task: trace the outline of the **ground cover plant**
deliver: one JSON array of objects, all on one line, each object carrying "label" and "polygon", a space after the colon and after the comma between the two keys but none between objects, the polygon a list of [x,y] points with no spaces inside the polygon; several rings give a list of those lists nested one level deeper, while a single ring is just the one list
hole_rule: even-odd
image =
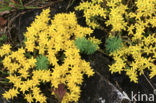
[{"label": "ground cover plant", "polygon": [[[129,76],[131,81],[137,83],[138,79],[138,72],[140,75],[143,74],[145,69],[149,69],[150,73],[150,78],[154,77],[156,74],[155,70],[156,66],[155,64],[156,60],[156,37],[154,28],[156,27],[155,16],[156,10],[155,5],[156,7],[156,3],[155,0],[139,0],[135,1],[135,4],[131,4],[131,7],[128,3],[127,5],[121,0],[109,0],[105,5],[103,0],[91,0],[90,2],[88,1],[80,3],[80,5],[76,7],[76,10],[83,10],[84,14],[85,19],[86,17],[86,22],[90,27],[94,29],[96,28],[100,28],[100,23],[98,23],[98,19],[103,19],[104,24],[107,26],[111,26],[108,31],[109,31],[109,36],[110,36],[106,41],[106,50],[109,50],[110,54],[114,57],[115,63],[111,65],[110,64],[110,69],[111,73],[112,73],[116,72],[121,73],[121,71],[126,71],[128,76]],[[116,36],[126,37],[127,40],[122,43],[122,40]],[[133,5],[137,9],[133,10]],[[115,36],[116,37],[111,37],[111,36]],[[130,58],[132,59],[127,59]]]},{"label": "ground cover plant", "polygon": [[[26,32],[23,32],[24,40],[18,46],[15,42],[7,40],[9,36],[10,40],[12,36],[3,34],[0,38],[0,72],[1,74],[0,83],[9,85],[7,89],[2,95],[7,101],[22,97],[29,103],[47,103],[50,96],[54,96],[58,103],[64,103],[79,102],[81,97],[82,89],[85,79],[85,75],[89,78],[93,78],[95,74],[99,74],[96,69],[91,66],[96,61],[89,63],[87,57],[91,56],[99,52],[112,59],[111,64],[108,64],[109,70],[112,75],[117,73],[121,75],[125,73],[131,83],[139,84],[139,80],[142,75],[144,76],[154,91],[155,87],[151,81],[156,75],[156,33],[155,35],[156,27],[156,0],[86,0],[80,1],[74,5],[75,0],[69,0],[66,8],[66,12],[57,13],[51,17],[51,10],[49,5],[47,5],[48,0],[41,0],[46,6],[42,7],[38,4],[32,8],[31,1],[19,0],[19,1],[9,0],[5,1],[0,1],[4,5],[1,5],[0,11],[24,10],[31,9],[37,9],[41,8],[42,12],[38,14],[30,25],[26,28]],[[46,86],[48,93],[43,90],[43,86]],[[79,20],[83,22],[83,26],[79,24]],[[69,10],[73,5],[73,9]],[[95,32],[99,30],[99,33]]]},{"label": "ground cover plant", "polygon": [[[42,103],[46,102],[46,98],[41,92],[39,88],[40,82],[51,82],[51,88],[53,88],[52,94],[56,95],[55,94],[55,89],[57,89],[59,85],[63,85],[65,94],[60,94],[56,96],[60,101],[64,102],[77,101],[80,95],[80,86],[83,81],[83,75],[87,73],[88,77],[92,76],[94,73],[89,64],[80,58],[79,51],[74,44],[74,39],[71,39],[71,35],[72,36],[76,37],[74,38],[83,37],[93,32],[90,28],[84,28],[77,24],[76,18],[74,13],[64,14],[66,13],[55,15],[54,20],[51,20],[51,25],[47,23],[50,21],[49,14],[50,10],[46,8],[40,15],[36,17],[35,21],[26,29],[28,30],[25,34],[26,41],[24,42],[25,46],[20,48],[16,51],[12,51],[10,44],[4,44],[1,48],[1,57],[3,57],[3,64],[4,68],[8,70],[9,74],[8,78],[10,83],[13,83],[13,88],[7,92],[2,95],[7,99],[12,99],[22,92],[25,96],[24,98],[29,102],[38,102]],[[56,56],[61,54],[58,52],[63,52],[64,56],[62,60]],[[28,57],[24,55],[29,52],[30,54]],[[35,55],[30,53],[37,52]],[[60,96],[63,95],[63,97]]]}]

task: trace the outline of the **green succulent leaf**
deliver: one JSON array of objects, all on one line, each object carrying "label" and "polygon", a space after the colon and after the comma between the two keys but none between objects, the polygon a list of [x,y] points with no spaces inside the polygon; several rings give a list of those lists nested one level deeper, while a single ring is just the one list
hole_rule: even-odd
[{"label": "green succulent leaf", "polygon": [[84,37],[80,38],[78,38],[75,40],[75,44],[78,49],[79,49],[81,53],[84,53],[88,55],[92,54],[96,51],[98,46],[89,40],[88,40]]},{"label": "green succulent leaf", "polygon": [[106,41],[106,45],[105,45],[107,52],[111,53],[115,51],[115,52],[121,48],[123,43],[121,38],[119,37],[118,37],[112,36],[114,37],[109,37]]},{"label": "green succulent leaf", "polygon": [[47,70],[49,66],[49,62],[47,57],[42,55],[40,55],[35,59],[37,60],[36,65],[36,69],[39,70]]}]

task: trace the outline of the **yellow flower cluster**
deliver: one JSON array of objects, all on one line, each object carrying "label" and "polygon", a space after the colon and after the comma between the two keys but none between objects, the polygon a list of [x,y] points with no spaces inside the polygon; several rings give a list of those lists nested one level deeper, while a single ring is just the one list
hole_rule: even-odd
[{"label": "yellow flower cluster", "polygon": [[153,20],[155,19],[155,14],[156,10],[155,5],[156,7],[156,1],[152,0],[137,0],[136,5],[138,9],[137,9],[135,13],[131,12],[128,14],[129,18],[131,18],[135,19],[135,23],[131,24],[129,25],[131,26],[127,26],[128,30],[127,28],[129,38],[131,38],[132,39],[128,42],[131,42],[129,47],[126,46],[124,47],[116,53],[112,54],[116,62],[112,65],[110,67],[111,72],[117,72],[126,71],[126,74],[130,77],[131,81],[135,82],[136,84],[138,81],[138,72],[141,76],[141,74],[144,74],[144,70],[147,69],[152,72],[149,73],[150,79],[156,75],[156,69],[155,71],[156,66],[155,64],[156,58],[156,45],[155,47],[156,41],[156,37],[155,33],[149,33],[146,31],[145,30],[149,28],[153,29],[155,27],[156,23],[156,22],[152,21]]},{"label": "yellow flower cluster", "polygon": [[[123,5],[121,0],[112,0],[106,1],[107,3],[106,5],[102,6],[104,3],[104,1],[102,0],[91,0],[91,2],[85,1],[87,2],[80,3],[80,5],[76,7],[76,10],[83,10],[84,12],[84,16],[86,19],[86,21],[87,25],[88,25],[94,29],[99,27],[100,26],[97,21],[96,19],[101,18],[106,19],[107,16],[110,19],[105,22],[106,26],[112,25],[112,31],[121,31],[122,29],[126,29],[127,24],[124,19],[123,15],[126,14],[127,6]],[[108,10],[109,9],[111,10]]]},{"label": "yellow flower cluster", "polygon": [[[156,1],[154,0],[138,0],[136,3],[136,5],[138,9],[137,8],[136,12],[131,12],[128,14],[129,18],[135,18],[136,23],[135,24],[131,24],[131,25],[127,27],[129,29],[126,31],[130,32],[128,34],[134,37],[132,39],[133,41],[137,40],[141,40],[143,36],[144,32],[145,34],[145,29],[150,27],[150,24],[152,28],[156,27],[155,17],[156,11]],[[135,30],[135,34],[134,32]]]},{"label": "yellow flower cluster", "polygon": [[149,69],[151,71],[150,76],[150,78],[154,77],[156,74],[156,70],[155,72],[156,64],[155,66],[154,62],[156,59],[156,47],[154,46],[156,42],[156,38],[154,33],[153,35],[149,35],[148,37],[144,37],[144,38],[139,44],[131,45],[128,47],[124,47],[120,50],[115,53],[112,54],[116,62],[110,66],[110,69],[111,73],[117,72],[120,73],[121,71],[125,71],[128,76],[130,77],[131,81],[135,82],[136,84],[138,81],[138,72],[141,76],[141,74],[144,74],[144,70],[147,69]]},{"label": "yellow flower cluster", "polygon": [[[93,28],[97,27],[101,25],[96,22],[92,22],[95,24],[93,25],[90,24],[90,21],[94,20],[94,21],[98,20],[96,16],[103,18],[103,21],[106,25],[107,26],[111,25],[112,26],[111,30],[108,30],[111,35],[113,34],[121,36],[127,37],[130,40],[125,40],[123,48],[111,54],[116,62],[114,64],[110,65],[110,70],[112,73],[116,72],[121,73],[121,71],[126,71],[126,74],[130,77],[131,81],[137,83],[138,79],[138,71],[140,75],[143,74],[145,69],[149,69],[150,73],[150,78],[154,77],[156,74],[155,66],[156,56],[156,46],[155,48],[156,40],[156,36],[154,32],[154,28],[156,27],[156,0],[134,0],[135,3],[131,2],[127,2],[127,6],[124,2],[124,5],[122,0],[91,0],[89,3],[89,0],[85,2],[82,2],[77,8],[76,6],[76,10],[83,10],[84,12],[84,16],[86,19],[86,23]],[[95,10],[91,8],[97,5],[98,9],[99,10]],[[120,33],[124,31],[124,34],[120,34]],[[99,12],[103,14],[99,15]],[[132,9],[135,7],[135,10]]]},{"label": "yellow flower cluster", "polygon": [[97,22],[95,18],[95,17],[99,17],[106,18],[106,12],[105,14],[106,10],[99,5],[104,2],[102,1],[104,0],[91,0],[91,2],[88,2],[88,1],[80,3],[81,4],[74,9],[79,10],[84,10],[84,15],[83,15],[86,19],[86,21],[87,25],[88,25],[94,29],[99,27],[100,26]]},{"label": "yellow flower cluster", "polygon": [[[47,83],[51,83],[51,90],[57,89],[59,84],[65,85],[66,93],[63,98],[62,103],[68,103],[73,101],[77,102],[80,96],[80,91],[81,93],[80,86],[83,81],[83,76],[85,73],[89,77],[93,75],[94,73],[90,66],[90,64],[84,60],[82,60],[79,54],[79,50],[74,46],[74,40],[79,37],[83,37],[91,34],[93,31],[89,28],[82,27],[78,25],[76,17],[74,13],[62,13],[55,15],[54,19],[50,21],[49,14],[50,10],[46,8],[40,15],[36,17],[35,21],[31,25],[31,26],[27,28],[27,32],[25,34],[26,41],[25,42],[25,47],[21,47],[16,51],[11,51],[9,45],[5,45],[1,47],[0,51],[6,51],[1,53],[1,57],[5,55],[3,62],[3,66],[11,73],[8,77],[9,81],[15,87],[2,95],[7,99],[13,99],[17,94],[22,93],[25,95],[25,99],[30,103],[35,102],[46,103],[46,98],[39,87],[41,82]],[[40,54],[46,56],[50,63],[48,70],[36,70],[36,55],[33,55],[29,58],[24,54],[29,53],[34,54],[31,52],[37,52],[39,56]],[[58,56],[61,51],[65,55],[64,59],[60,65],[59,60]],[[55,91],[50,92],[55,95]]]},{"label": "yellow flower cluster", "polygon": [[19,94],[18,90],[14,88],[11,89],[4,94],[2,95],[7,99],[12,99],[18,95],[16,94]]},{"label": "yellow flower cluster", "polygon": [[154,13],[155,15],[156,10],[155,12],[156,1],[154,0],[138,0],[135,2],[138,9],[137,10],[137,14],[135,14],[139,16],[142,17],[140,16],[146,17],[150,16],[151,17]]},{"label": "yellow flower cluster", "polygon": [[[127,25],[127,24],[124,19],[123,15],[126,14],[127,6],[123,5],[121,2],[117,2],[118,1],[116,0],[114,1],[112,0],[110,2],[109,1],[107,5],[110,9],[109,18],[110,19],[106,21],[106,24],[107,26],[112,25],[112,27],[111,31],[119,31],[120,33],[121,30],[125,30]],[[118,5],[117,7],[116,2],[118,4]]]}]

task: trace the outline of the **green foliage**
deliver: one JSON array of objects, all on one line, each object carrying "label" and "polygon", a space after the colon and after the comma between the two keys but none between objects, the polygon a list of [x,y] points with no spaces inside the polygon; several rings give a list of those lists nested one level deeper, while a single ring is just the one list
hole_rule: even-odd
[{"label": "green foliage", "polygon": [[119,37],[111,36],[113,37],[109,37],[106,41],[106,45],[105,45],[107,52],[111,53],[115,51],[116,51],[122,47],[122,43],[123,43],[121,38]]},{"label": "green foliage", "polygon": [[0,6],[0,12],[6,11],[10,11],[11,10],[15,7],[20,6],[16,4],[10,0],[2,0],[1,2],[0,0],[1,5]]},{"label": "green foliage", "polygon": [[0,38],[0,45],[1,45],[8,39],[7,36],[8,35],[2,35]]},{"label": "green foliage", "polygon": [[0,41],[6,41],[7,39],[7,35],[3,35],[0,37]]},{"label": "green foliage", "polygon": [[42,55],[40,55],[35,59],[37,60],[36,65],[36,69],[39,70],[47,70],[49,65],[49,62],[47,57]]},{"label": "green foliage", "polygon": [[79,49],[81,53],[84,53],[88,55],[92,54],[96,51],[98,46],[89,40],[88,40],[84,37],[80,38],[78,38],[75,40],[75,44],[78,49]]}]

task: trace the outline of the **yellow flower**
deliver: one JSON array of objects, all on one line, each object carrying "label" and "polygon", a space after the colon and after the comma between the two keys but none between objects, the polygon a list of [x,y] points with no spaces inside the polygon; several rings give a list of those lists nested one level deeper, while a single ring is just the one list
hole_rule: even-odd
[{"label": "yellow flower", "polygon": [[7,68],[9,68],[10,67],[11,59],[10,57],[6,57],[6,55],[2,62],[4,67]]},{"label": "yellow flower", "polygon": [[102,42],[98,39],[95,38],[95,35],[94,37],[90,37],[89,40],[90,40],[95,44],[100,45]]},{"label": "yellow flower", "polygon": [[36,61],[36,60],[33,56],[31,59],[28,59],[28,63],[30,64],[31,68],[35,67],[36,63],[35,65]]},{"label": "yellow flower", "polygon": [[6,78],[9,79],[9,82],[14,84],[15,87],[19,88],[21,85],[21,78],[15,75],[11,75],[11,74]]},{"label": "yellow flower", "polygon": [[128,35],[131,35],[129,34],[133,35],[133,33],[134,35],[133,30],[135,26],[133,24],[129,26],[127,32],[128,30]]},{"label": "yellow flower", "polygon": [[128,69],[126,70],[126,74],[130,77],[130,81],[133,81],[134,83],[138,83],[137,71],[136,71],[132,68],[133,69]]},{"label": "yellow flower", "polygon": [[24,68],[22,68],[17,72],[21,74],[21,78],[22,77],[26,79],[29,75],[29,72]]},{"label": "yellow flower", "polygon": [[35,47],[35,44],[31,41],[27,41],[25,42],[26,48],[27,50],[31,52],[33,52]]},{"label": "yellow flower", "polygon": [[27,94],[26,93],[25,98],[29,103],[32,103],[33,102],[33,98],[32,94]]},{"label": "yellow flower", "polygon": [[0,49],[0,55],[1,57],[5,55],[5,54],[9,54],[11,52],[10,48],[11,50],[11,46],[8,44],[4,44]]},{"label": "yellow flower", "polygon": [[19,94],[18,90],[14,88],[11,89],[3,94],[3,97],[8,100],[8,99],[12,99],[18,95],[16,94]]},{"label": "yellow flower", "polygon": [[120,74],[122,70],[123,72],[123,68],[125,68],[126,64],[127,63],[123,63],[125,62],[119,57],[116,56],[114,57],[115,63],[110,66],[109,65],[111,73],[112,73],[116,72],[114,73],[118,72]]},{"label": "yellow flower", "polygon": [[33,94],[33,98],[36,99],[36,102],[45,103],[46,103],[46,97],[42,94],[41,93],[40,89],[37,87],[33,87],[32,89],[33,93],[31,94]]},{"label": "yellow flower", "polygon": [[152,77],[156,76],[156,68],[155,70],[156,66],[156,65],[153,64],[152,67],[150,75],[149,73],[150,78],[154,78]]},{"label": "yellow flower", "polygon": [[51,74],[50,70],[35,70],[37,71],[33,71],[33,78],[37,78],[37,79],[42,81],[45,82],[49,82],[51,78],[50,74],[51,76]]}]

